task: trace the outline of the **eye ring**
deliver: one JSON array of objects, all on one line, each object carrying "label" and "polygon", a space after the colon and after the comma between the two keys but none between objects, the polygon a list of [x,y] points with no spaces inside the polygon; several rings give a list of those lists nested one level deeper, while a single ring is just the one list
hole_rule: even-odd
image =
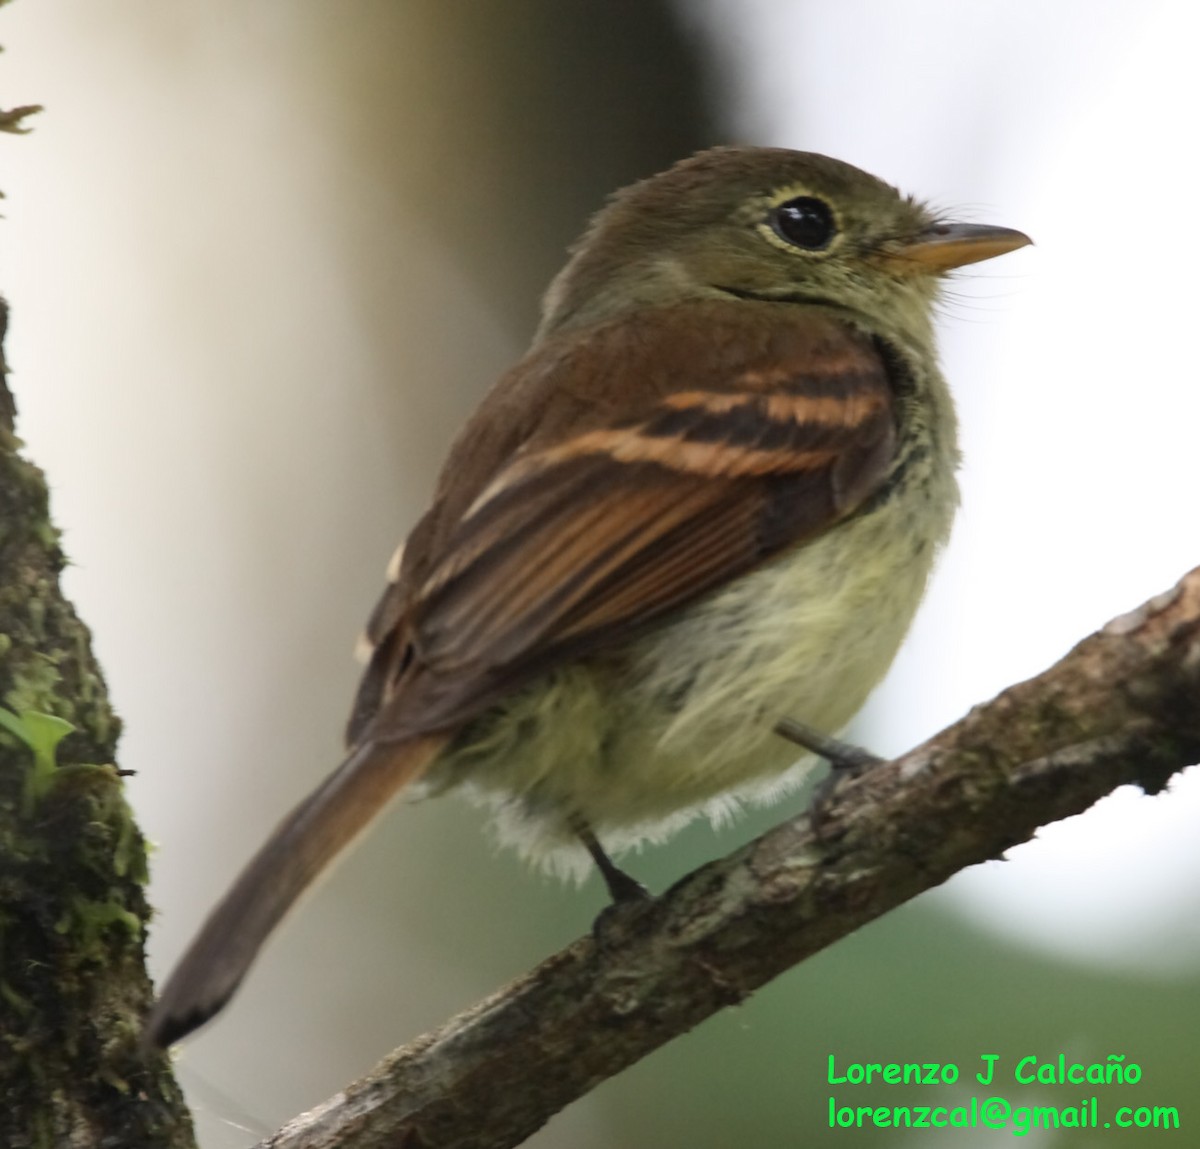
[{"label": "eye ring", "polygon": [[791,246],[809,251],[821,251],[828,247],[837,233],[837,226],[833,211],[823,200],[808,195],[796,197],[775,206],[770,212],[769,221],[772,229],[778,237]]}]

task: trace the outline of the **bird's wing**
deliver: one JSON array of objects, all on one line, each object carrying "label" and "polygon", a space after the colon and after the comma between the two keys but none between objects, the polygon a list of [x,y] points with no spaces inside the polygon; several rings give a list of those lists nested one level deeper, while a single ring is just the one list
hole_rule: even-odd
[{"label": "bird's wing", "polygon": [[[411,539],[426,551],[411,561],[420,579],[397,582],[375,612],[376,657],[364,681],[359,729],[390,738],[444,729],[467,720],[529,678],[623,636],[696,599],[853,513],[884,481],[895,455],[897,414],[893,380],[873,339],[818,314],[806,321],[789,317],[786,333],[765,332],[739,352],[727,337],[715,345],[720,353],[683,359],[678,379],[649,386],[650,397],[630,416],[631,403],[610,403],[546,434],[533,434],[447,522]],[[638,380],[639,355],[600,347],[592,352]]]}]

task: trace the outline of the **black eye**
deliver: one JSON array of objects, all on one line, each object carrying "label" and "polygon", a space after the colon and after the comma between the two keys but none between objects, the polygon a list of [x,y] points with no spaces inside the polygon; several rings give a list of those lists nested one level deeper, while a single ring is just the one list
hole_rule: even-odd
[{"label": "black eye", "polygon": [[771,213],[771,221],[775,231],[790,244],[808,250],[820,250],[828,246],[836,231],[836,227],[831,209],[823,201],[813,197],[801,196],[778,205]]}]

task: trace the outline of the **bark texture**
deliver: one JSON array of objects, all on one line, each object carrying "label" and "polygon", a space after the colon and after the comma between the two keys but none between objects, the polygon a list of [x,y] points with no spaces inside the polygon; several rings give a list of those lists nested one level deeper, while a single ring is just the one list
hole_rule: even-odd
[{"label": "bark texture", "polygon": [[[142,958],[148,913],[144,843],[126,804],[114,756],[120,725],[108,702],[104,680],[91,651],[90,635],[60,591],[59,575],[65,563],[48,512],[47,488],[41,472],[21,456],[14,430],[15,408],[0,361],[0,1098],[0,1142],[6,1149],[184,1147],[194,1145],[189,1117],[165,1057],[144,1057],[137,1045],[140,1022],[152,994]],[[7,322],[7,307],[0,300],[0,347]]]}]

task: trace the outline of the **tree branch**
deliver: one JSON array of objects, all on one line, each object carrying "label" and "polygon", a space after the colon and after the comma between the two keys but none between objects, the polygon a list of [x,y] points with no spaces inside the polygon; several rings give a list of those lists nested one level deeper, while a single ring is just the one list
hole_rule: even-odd
[{"label": "tree branch", "polygon": [[609,910],[594,931],[486,1000],[392,1054],[366,1077],[261,1143],[260,1149],[372,1149],[385,1146],[430,1149],[499,1149],[518,1144],[568,1103],[725,1006],[736,1004],[774,976],[967,866],[997,857],[1047,823],[1081,812],[1118,786],[1133,782],[1156,794],[1176,771],[1200,760],[1200,574],[1198,567],[1167,592],[1102,628],[1042,675],[1009,689],[911,752],[838,789],[816,836],[805,815],[785,823],[729,856],[696,870],[655,901]]},{"label": "tree branch", "polygon": [[0,1145],[13,1149],[49,1146],[190,1149],[194,1144],[189,1116],[166,1057],[139,1053],[137,1035],[152,994],[144,965],[144,939],[148,913],[144,843],[125,802],[120,774],[113,765],[120,723],[110,707],[101,671],[92,654],[90,634],[62,593],[58,577],[65,562],[49,514],[45,479],[22,455],[14,429],[15,405],[6,385],[2,350],[8,309],[0,299],[0,1098]]}]

